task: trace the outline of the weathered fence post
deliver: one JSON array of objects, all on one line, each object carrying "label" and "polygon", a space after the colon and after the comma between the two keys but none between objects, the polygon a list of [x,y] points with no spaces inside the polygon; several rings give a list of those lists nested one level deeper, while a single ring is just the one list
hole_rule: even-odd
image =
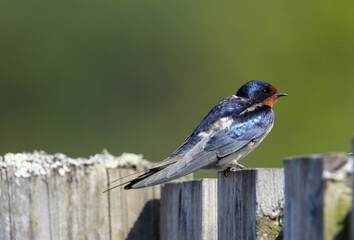
[{"label": "weathered fence post", "polygon": [[161,240],[214,240],[217,236],[217,186],[216,179],[202,179],[204,180],[187,181],[189,182],[172,183],[163,185],[161,191],[160,229],[161,235]]},{"label": "weathered fence post", "polygon": [[68,239],[105,239],[109,240],[144,239],[154,240],[159,238],[159,208],[160,186],[143,189],[126,191],[118,188],[106,193],[101,192],[109,187],[109,182],[121,177],[136,172],[135,168],[140,169],[152,165],[140,156],[133,154],[124,154],[120,157],[115,157],[106,152],[91,157],[87,159],[74,159],[61,154],[50,155],[43,152],[8,154],[0,158],[0,240],[21,239],[55,240]]},{"label": "weathered fence post", "polygon": [[320,239],[348,239],[349,214],[351,209],[352,187],[352,162],[348,156],[344,154],[335,154],[331,155],[317,155],[288,159],[284,161],[285,181],[285,220],[284,235],[286,240],[309,239],[313,240]]},{"label": "weathered fence post", "polygon": [[[285,216],[284,239],[288,240],[307,239],[349,239],[349,224],[353,190],[353,157],[345,154],[319,155],[289,159],[284,161],[285,169],[248,169],[229,173],[226,177],[221,171],[217,179],[209,179],[172,183],[160,186],[128,191],[118,189],[102,194],[112,180],[136,172],[134,168],[143,168],[148,163],[136,155],[115,158],[107,152],[85,159],[71,159],[62,154],[50,155],[42,152],[19,154],[8,154],[0,158],[0,239],[100,239],[163,239],[198,239],[202,240],[247,239],[282,239],[283,215]],[[283,214],[284,203],[284,171],[285,173],[285,210]],[[354,221],[350,224],[354,230]]]},{"label": "weathered fence post", "polygon": [[243,240],[266,239],[275,239],[281,236],[282,228],[283,224],[282,219],[282,211],[284,203],[284,196],[283,187],[284,177],[282,169],[248,169],[230,173],[225,177],[223,172],[219,172],[218,177],[218,240],[231,239]]},{"label": "weathered fence post", "polygon": [[[107,192],[109,201],[109,207],[110,233],[111,239],[132,240],[136,239],[149,240],[157,239],[159,235],[159,212],[160,190],[160,186],[148,187],[150,188],[131,190],[125,190],[122,188],[118,188],[111,191]],[[114,180],[133,173],[137,171],[128,168],[117,171],[117,169],[107,169],[107,173],[109,177],[109,180]]]}]

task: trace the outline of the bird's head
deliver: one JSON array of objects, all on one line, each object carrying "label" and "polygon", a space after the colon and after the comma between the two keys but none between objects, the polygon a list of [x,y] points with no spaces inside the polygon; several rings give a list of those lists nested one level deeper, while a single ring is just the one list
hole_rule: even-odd
[{"label": "bird's head", "polygon": [[244,98],[248,101],[252,102],[253,103],[263,103],[268,106],[273,108],[273,106],[279,97],[283,96],[287,96],[288,94],[280,92],[279,91],[276,87],[266,82],[257,80],[253,80],[248,82],[241,87],[237,92],[236,96]]}]

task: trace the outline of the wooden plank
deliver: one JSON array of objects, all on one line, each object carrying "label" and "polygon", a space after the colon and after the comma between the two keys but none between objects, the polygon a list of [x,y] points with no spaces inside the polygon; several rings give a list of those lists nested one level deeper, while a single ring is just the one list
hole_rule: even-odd
[{"label": "wooden plank", "polygon": [[66,239],[70,238],[81,239],[109,239],[108,201],[102,197],[101,192],[105,187],[107,182],[105,168],[99,165],[94,167],[90,166],[73,168],[69,174],[62,176],[56,171],[52,171],[46,178],[47,182],[43,185],[38,183],[44,176],[36,177],[31,177],[32,194],[30,207],[31,215],[30,221],[37,224],[32,226],[32,232],[37,234],[35,239]]},{"label": "wooden plank", "polygon": [[321,158],[317,156],[313,156],[314,157],[298,158],[284,161],[285,181],[285,224],[284,233],[285,239],[291,240],[298,239],[323,239],[323,194],[322,171],[322,163]]},{"label": "wooden plank", "polygon": [[161,191],[161,220],[160,228],[162,240],[178,240],[183,239],[214,240],[217,236],[217,184],[216,179],[202,179],[204,180],[187,181],[189,182],[172,183],[163,185]]},{"label": "wooden plank", "polygon": [[[143,239],[141,240],[157,239],[159,235],[159,231],[158,227],[159,221],[159,210],[160,186],[148,187],[150,188],[131,190],[125,190],[121,187],[108,192],[109,202],[109,208],[111,232],[111,239]],[[130,169],[108,169],[109,180],[112,180],[134,173],[134,170]]]},{"label": "wooden plank", "polygon": [[257,222],[256,227],[257,235],[257,239],[267,240],[268,239],[277,239],[282,238],[283,234],[284,220],[284,206],[285,202],[284,198],[284,169],[278,169],[274,168],[272,169],[257,169],[256,197],[256,203],[257,207],[256,214]]},{"label": "wooden plank", "polygon": [[106,152],[94,156],[89,159],[71,159],[62,154],[50,155],[43,152],[36,152],[32,153],[7,154],[8,159],[0,158],[0,221],[0,240],[15,239],[46,239],[56,240],[71,239],[100,239],[104,240],[129,239],[159,239],[159,208],[160,186],[138,190],[125,191],[121,188],[107,193],[101,193],[106,189],[110,179],[116,179],[113,175],[120,176],[136,172],[133,168],[142,169],[150,164],[142,160],[141,156],[129,154],[116,158]]},{"label": "wooden plank", "polygon": [[[1,224],[0,229],[0,239],[10,239],[12,238],[12,234],[10,231],[12,219],[11,218],[9,193],[7,177],[7,173],[5,168],[0,167],[0,220]],[[3,159],[4,158],[0,157],[0,160],[3,164]]]},{"label": "wooden plank", "polygon": [[84,233],[85,239],[90,240],[106,240],[110,239],[109,210],[109,203],[107,194],[102,194],[102,189],[106,188],[108,180],[106,169],[103,165],[96,166],[90,166],[84,169],[85,170],[85,174],[79,183],[84,184],[83,190],[85,190],[81,193],[82,203],[85,206],[83,210],[82,216],[84,217],[83,221],[85,226]]},{"label": "wooden plank", "polygon": [[26,211],[29,211],[31,234],[31,239],[50,239],[51,237],[50,229],[49,212],[50,211],[49,207],[48,190],[46,180],[46,176],[40,176],[36,177],[32,176],[28,180],[27,185],[28,183],[30,187],[29,202],[29,209]]},{"label": "wooden plank", "polygon": [[346,154],[333,154],[329,155],[317,155],[292,158],[284,161],[285,171],[285,239],[295,240],[298,239],[348,239],[349,235],[348,225],[349,215],[351,207],[352,183],[352,162]]},{"label": "wooden plank", "polygon": [[281,236],[283,221],[283,206],[284,202],[283,181],[284,177],[282,169],[247,169],[229,173],[226,177],[222,171],[218,175],[218,239],[275,239]]},{"label": "wooden plank", "polygon": [[28,239],[32,239],[31,225],[30,220],[30,196],[31,192],[30,179],[28,178],[24,179],[15,177],[11,171],[7,171],[8,194],[9,208],[9,214],[11,219],[11,223],[10,230],[11,239],[18,240],[22,239],[24,240]]},{"label": "wooden plank", "polygon": [[69,220],[69,216],[71,209],[69,208],[70,204],[69,198],[70,194],[69,185],[71,176],[67,175],[61,176],[55,171],[53,171],[48,178],[48,195],[50,207],[50,211],[49,218],[51,235],[53,240],[61,240],[69,237],[69,232],[68,228]]},{"label": "wooden plank", "polygon": [[349,239],[349,230],[350,214],[352,207],[352,160],[345,154],[336,154],[334,155],[329,155],[324,157],[323,171],[324,191],[324,230],[324,238],[328,240],[333,239]]},{"label": "wooden plank", "polygon": [[[112,191],[108,191],[107,193],[109,204],[109,215],[110,235],[111,239],[122,239],[126,236],[125,229],[125,221],[123,221],[124,217],[123,211],[127,208],[123,205],[124,203],[123,199],[124,193],[122,188],[118,188]],[[116,179],[120,178],[120,171],[113,169],[107,169],[108,182],[110,182]],[[109,189],[110,185],[108,185]]]},{"label": "wooden plank", "polygon": [[237,240],[242,239],[256,239],[256,170],[245,170],[237,172],[229,173],[226,178],[221,171],[218,175],[218,240],[227,239],[233,239]]},{"label": "wooden plank", "polygon": [[[149,240],[158,239],[160,234],[159,227],[161,186],[155,186],[141,189],[125,190],[121,187],[108,192],[109,200],[111,235],[112,239],[144,239]],[[135,170],[122,168],[118,170],[114,169],[107,169],[110,182],[111,181],[126,176],[135,172]],[[181,178],[186,180],[192,178],[192,174]]]}]

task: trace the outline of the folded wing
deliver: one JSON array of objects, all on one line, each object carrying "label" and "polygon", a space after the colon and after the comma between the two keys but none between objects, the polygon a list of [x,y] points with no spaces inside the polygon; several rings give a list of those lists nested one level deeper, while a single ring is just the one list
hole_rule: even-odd
[{"label": "folded wing", "polygon": [[189,174],[210,164],[217,161],[217,156],[215,152],[211,151],[204,151],[203,147],[205,143],[209,138],[212,133],[211,132],[207,135],[186,154],[182,156],[177,155],[170,159],[171,162],[175,159],[174,163],[167,165],[163,165],[158,167],[158,171],[152,169],[148,172],[131,181],[128,185],[125,186],[125,189],[137,188],[141,188],[163,183],[170,181]]},{"label": "folded wing", "polygon": [[[257,109],[256,111],[248,112],[240,116],[229,116],[232,120],[232,124],[228,124],[225,128],[212,124],[208,124],[211,128],[209,129],[203,128],[204,132],[198,131],[198,127],[182,146],[169,158],[159,164],[148,172],[131,181],[125,188],[126,189],[146,187],[170,181],[186,175],[210,165],[212,165],[222,158],[238,151],[247,145],[252,141],[262,137],[269,132],[274,120],[274,112],[270,109]],[[205,121],[211,122],[209,118],[205,118],[200,125]]]}]

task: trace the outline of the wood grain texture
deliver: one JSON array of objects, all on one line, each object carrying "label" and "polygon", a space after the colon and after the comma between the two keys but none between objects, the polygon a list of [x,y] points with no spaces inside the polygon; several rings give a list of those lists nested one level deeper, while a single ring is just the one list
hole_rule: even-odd
[{"label": "wood grain texture", "polygon": [[248,169],[230,173],[226,176],[221,171],[218,175],[218,239],[274,239],[280,235],[282,230],[282,219],[284,199],[283,184],[284,175],[282,169]]},{"label": "wood grain texture", "polygon": [[272,239],[280,239],[283,237],[284,219],[284,206],[285,202],[284,191],[284,170],[275,168],[271,169],[257,169],[256,196],[256,202],[257,208],[256,212],[257,224],[256,228],[257,234],[257,239],[263,240]]},{"label": "wood grain texture", "polygon": [[[0,220],[1,224],[0,229],[0,239],[12,239],[12,223],[10,207],[9,188],[7,184],[7,173],[5,168],[0,168]],[[2,157],[0,157],[0,161],[3,161]]]},{"label": "wood grain texture", "polygon": [[[133,190],[124,190],[122,187],[108,192],[109,201],[111,234],[112,239],[143,239],[141,240],[157,239],[159,235],[159,210],[160,186],[149,187],[149,188]],[[134,172],[132,169],[122,169],[118,172],[112,169],[108,169],[108,174],[110,179],[115,179],[121,176],[125,176]]]},{"label": "wood grain texture", "polygon": [[313,240],[320,239],[348,239],[349,235],[349,215],[352,203],[351,197],[352,193],[352,160],[345,154],[331,154],[329,155],[315,155],[288,159],[284,161],[285,173],[285,239],[295,240],[298,239],[309,239]]},{"label": "wood grain texture", "polygon": [[217,192],[217,187],[216,179],[204,179],[194,181],[166,184],[162,186],[161,195],[161,217],[160,222],[161,240],[213,240],[217,238]]},{"label": "wood grain texture", "polygon": [[324,204],[323,208],[324,214],[324,240],[337,239],[349,239],[349,228],[350,214],[352,207],[352,167],[353,161],[345,154],[332,154],[324,156],[323,173],[322,177],[324,182]]},{"label": "wood grain texture", "polygon": [[[134,166],[118,168],[110,168],[98,161],[93,161],[85,159],[74,160],[58,154],[62,161],[56,165],[54,156],[39,152],[29,156],[40,159],[29,160],[26,164],[36,163],[28,174],[27,169],[23,167],[23,159],[27,154],[20,154],[21,159],[17,162],[4,163],[4,159],[0,158],[1,163],[0,168],[0,218],[1,222],[0,229],[0,240],[21,239],[21,240],[32,239],[46,240],[83,239],[93,240],[100,239],[105,240],[142,239],[150,240],[159,238],[159,208],[160,186],[137,190],[126,191],[121,188],[115,189],[106,193],[101,192],[111,186],[109,182],[127,174],[135,173]],[[53,166],[58,165],[63,168],[64,174],[56,169],[49,167],[43,172],[40,167],[41,162],[45,166]],[[14,163],[19,165],[16,169]],[[12,155],[13,159],[18,155]]]},{"label": "wood grain texture", "polygon": [[284,233],[285,239],[292,240],[299,239],[310,239],[314,240],[319,239],[323,239],[323,197],[322,166],[322,159],[319,157],[313,156],[315,157],[297,158],[284,161],[285,181],[285,226]]}]

